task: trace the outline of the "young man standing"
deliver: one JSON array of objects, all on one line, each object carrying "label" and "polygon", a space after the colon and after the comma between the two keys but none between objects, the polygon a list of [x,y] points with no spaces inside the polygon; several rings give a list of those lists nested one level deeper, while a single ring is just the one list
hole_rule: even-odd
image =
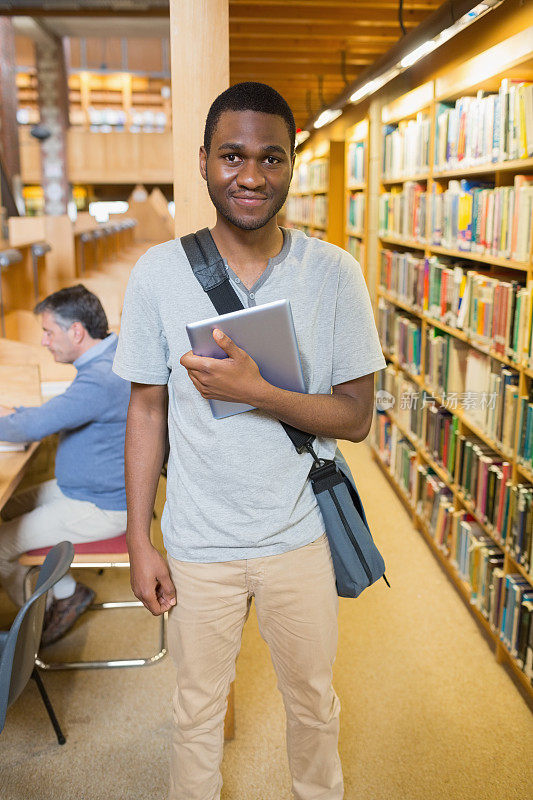
[{"label": "young man standing", "polygon": [[[284,391],[265,382],[253,360],[226,336],[213,334],[229,358],[218,360],[194,356],[189,349],[185,324],[214,316],[214,308],[193,274],[178,239],[148,250],[134,269],[128,286],[114,370],[133,383],[126,434],[126,485],[128,500],[128,536],[133,591],[155,615],[169,610],[169,646],[177,667],[170,800],[219,800],[223,729],[227,695],[252,597],[255,602],[261,632],[269,647],[287,712],[287,743],[294,798],[301,800],[338,800],[343,797],[343,778],[338,753],[339,701],[332,687],[332,668],[337,646],[337,599],[334,574],[322,518],[307,477],[312,456],[298,454],[278,420],[315,434],[318,455],[333,458],[337,438],[361,441],[368,433],[373,411],[373,372],[385,367],[364,280],[356,262],[344,250],[292,230],[279,229],[276,217],[287,197],[294,161],[295,124],[289,106],[277,92],[261,83],[235,84],[215,100],[208,114],[199,166],[218,216],[211,235],[226,262],[231,284],[246,307],[286,298],[291,302],[307,394]],[[165,447],[167,404],[170,445],[166,504],[162,523],[169,565],[149,543],[150,520]],[[209,398],[249,403],[258,409],[216,421],[210,413]]]}]

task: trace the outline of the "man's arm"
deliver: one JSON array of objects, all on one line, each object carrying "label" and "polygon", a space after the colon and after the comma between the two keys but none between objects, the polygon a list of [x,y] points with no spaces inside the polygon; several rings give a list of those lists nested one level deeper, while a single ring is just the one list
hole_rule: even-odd
[{"label": "man's arm", "polygon": [[14,442],[38,441],[50,435],[66,430],[73,430],[94,420],[105,400],[98,383],[94,378],[80,374],[63,393],[52,398],[40,406],[9,409],[3,406],[0,412],[0,440]]},{"label": "man's arm", "polygon": [[228,354],[228,359],[215,359],[196,356],[189,352],[182,357],[180,362],[188,371],[189,376],[197,389],[204,398],[248,403],[299,429],[316,435],[350,440],[356,442],[363,440],[368,434],[373,414],[374,380],[372,373],[333,387],[333,394],[305,394],[284,390],[273,386],[263,379],[256,364],[251,357],[224,334],[219,339],[214,331],[215,342]]},{"label": "man's arm", "polygon": [[125,445],[125,477],[127,501],[127,541],[130,558],[130,578],[133,592],[154,615],[161,615],[176,603],[175,589],[165,560],[150,542],[150,527],[158,483],[164,459],[167,425],[167,386],[132,383],[130,401],[128,410]]},{"label": "man's arm", "polygon": [[373,413],[374,383],[374,373],[334,386],[331,395],[313,394],[301,394],[280,389],[268,384],[254,405],[275,417],[301,430],[321,436],[359,442],[366,438],[370,429]]}]

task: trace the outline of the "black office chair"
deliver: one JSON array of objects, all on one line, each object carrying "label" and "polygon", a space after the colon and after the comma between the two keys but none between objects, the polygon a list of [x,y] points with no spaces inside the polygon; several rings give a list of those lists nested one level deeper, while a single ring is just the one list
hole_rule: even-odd
[{"label": "black office chair", "polygon": [[59,744],[65,744],[65,739],[35,664],[41,638],[45,608],[46,594],[68,571],[74,555],[74,548],[71,542],[64,541],[53,547],[48,554],[40,570],[34,592],[20,609],[9,631],[0,631],[0,734],[4,727],[7,709],[17,699],[31,677],[35,680],[57,736]]}]

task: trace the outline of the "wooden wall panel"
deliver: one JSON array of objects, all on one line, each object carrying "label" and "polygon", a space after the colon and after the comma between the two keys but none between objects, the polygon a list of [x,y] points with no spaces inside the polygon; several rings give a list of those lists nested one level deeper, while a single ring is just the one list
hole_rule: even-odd
[{"label": "wooden wall panel", "polygon": [[18,67],[35,67],[35,49],[33,41],[27,36],[19,35],[15,35],[15,42],[16,62]]},{"label": "wooden wall panel", "polygon": [[[68,133],[69,177],[72,183],[102,184],[125,183],[172,183],[172,136],[170,131],[159,133],[134,133],[128,132],[100,133],[71,128]],[[27,182],[26,173],[22,173]]]},{"label": "wooden wall panel", "polygon": [[172,183],[173,169],[172,135],[170,131],[165,133],[141,134],[139,139],[140,149],[139,154],[140,160],[139,164],[142,168],[139,179],[145,183]]},{"label": "wooden wall panel", "polygon": [[70,37],[68,39],[69,65],[69,69],[77,69],[81,67],[81,47],[80,38]]},{"label": "wooden wall panel", "polygon": [[31,137],[28,127],[19,126],[18,130],[19,136],[20,155],[21,163],[21,175],[24,183],[40,183],[41,179],[41,163],[40,144],[35,138]]},{"label": "wooden wall panel", "polygon": [[163,71],[163,63],[162,42],[160,38],[128,38],[128,68],[132,71],[138,71],[159,72]]},{"label": "wooden wall panel", "polygon": [[88,37],[85,39],[86,55],[86,67],[89,69],[100,69],[104,60],[105,48],[104,49],[105,39],[99,38]]}]

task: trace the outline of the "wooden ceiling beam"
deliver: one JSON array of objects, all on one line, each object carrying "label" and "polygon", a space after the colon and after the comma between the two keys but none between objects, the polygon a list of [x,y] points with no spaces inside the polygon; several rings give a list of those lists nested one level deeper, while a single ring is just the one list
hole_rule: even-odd
[{"label": "wooden ceiling beam", "polygon": [[[248,53],[240,56],[230,52],[230,61],[233,66],[242,66],[246,68],[253,66],[268,69],[286,65],[298,72],[302,68],[307,69],[309,65],[316,69],[323,68],[324,72],[340,72],[341,67],[340,58],[335,59],[333,54],[329,52],[325,54],[329,61],[318,61],[316,53],[310,58],[303,54],[295,54],[282,52],[255,54]],[[347,54],[345,62],[346,68],[368,65],[375,61],[375,54],[361,54],[363,55]]]},{"label": "wooden ceiling beam", "polygon": [[[296,22],[302,24],[313,22],[318,23],[329,23],[333,17],[338,22],[358,22],[358,24],[368,21],[380,23],[391,20],[391,17],[395,16],[391,9],[377,7],[369,0],[368,5],[357,7],[342,7],[331,9],[326,3],[319,6],[307,7],[291,2],[279,6],[266,2],[257,6],[241,6],[234,10],[238,13],[230,15],[230,22],[244,22],[248,24],[254,21],[260,21],[272,24],[274,22],[280,25],[290,22]],[[404,19],[417,24],[428,16],[427,11],[413,10],[404,10]]]},{"label": "wooden ceiling beam", "polygon": [[[398,40],[402,34],[397,18],[391,16],[388,20],[378,21],[360,18],[352,22],[348,21],[339,24],[335,22],[316,24],[303,20],[299,22],[285,22],[281,25],[273,24],[272,19],[265,21],[254,20],[250,21],[230,22],[229,29],[231,43],[232,37],[241,37],[250,38],[258,36],[270,36],[279,39],[290,37],[296,37],[321,40],[325,38],[341,36],[347,37],[364,35],[372,36],[375,31],[377,36],[395,36]],[[415,28],[418,23],[407,18],[404,22],[406,29]]]},{"label": "wooden ceiling beam", "polygon": [[[241,61],[237,64],[230,59],[230,69],[232,74],[239,75],[248,75],[250,80],[260,77],[265,78],[269,76],[278,75],[289,74],[314,78],[317,76],[325,76],[329,74],[339,74],[339,64],[323,63],[310,63],[297,65],[280,63],[264,64],[247,64]],[[347,66],[350,82],[354,80],[356,75],[363,68],[374,61],[370,60],[362,64],[353,67]]]},{"label": "wooden ceiling beam", "polygon": [[[275,42],[273,46],[272,39],[265,38],[261,40],[254,40],[248,43],[242,42],[234,43],[230,48],[231,56],[238,58],[249,56],[264,56],[287,57],[293,54],[312,59],[316,58],[317,48],[307,41],[294,42],[285,40],[281,43]],[[378,42],[352,43],[343,42],[339,40],[326,40],[321,46],[320,51],[332,54],[346,51],[346,57],[368,54],[379,54],[387,50],[391,43]]]},{"label": "wooden ceiling beam", "polygon": [[[303,50],[309,50],[316,53],[316,49],[319,45],[321,50],[333,50],[346,49],[356,51],[360,48],[369,47],[378,49],[382,51],[387,49],[398,40],[398,35],[392,34],[387,36],[375,36],[369,35],[353,37],[334,37],[322,38],[318,41],[310,38],[282,37],[276,37],[276,48],[292,49],[296,51]],[[256,37],[234,36],[230,38],[230,50],[233,52],[253,50],[271,49],[274,37],[261,35]]]},{"label": "wooden ceiling beam", "polygon": [[[372,6],[377,7],[388,8],[396,11],[398,7],[397,0],[377,0],[373,3],[368,0],[328,0],[296,0],[295,4],[299,6],[327,8],[329,13],[334,14],[337,8],[349,8],[353,10],[355,8]],[[441,0],[404,0],[404,9],[412,9],[430,11],[438,8],[441,4]],[[260,6],[264,6],[264,0],[229,0],[230,16],[233,10],[239,7]],[[267,0],[269,5],[287,5],[288,0]]]}]

